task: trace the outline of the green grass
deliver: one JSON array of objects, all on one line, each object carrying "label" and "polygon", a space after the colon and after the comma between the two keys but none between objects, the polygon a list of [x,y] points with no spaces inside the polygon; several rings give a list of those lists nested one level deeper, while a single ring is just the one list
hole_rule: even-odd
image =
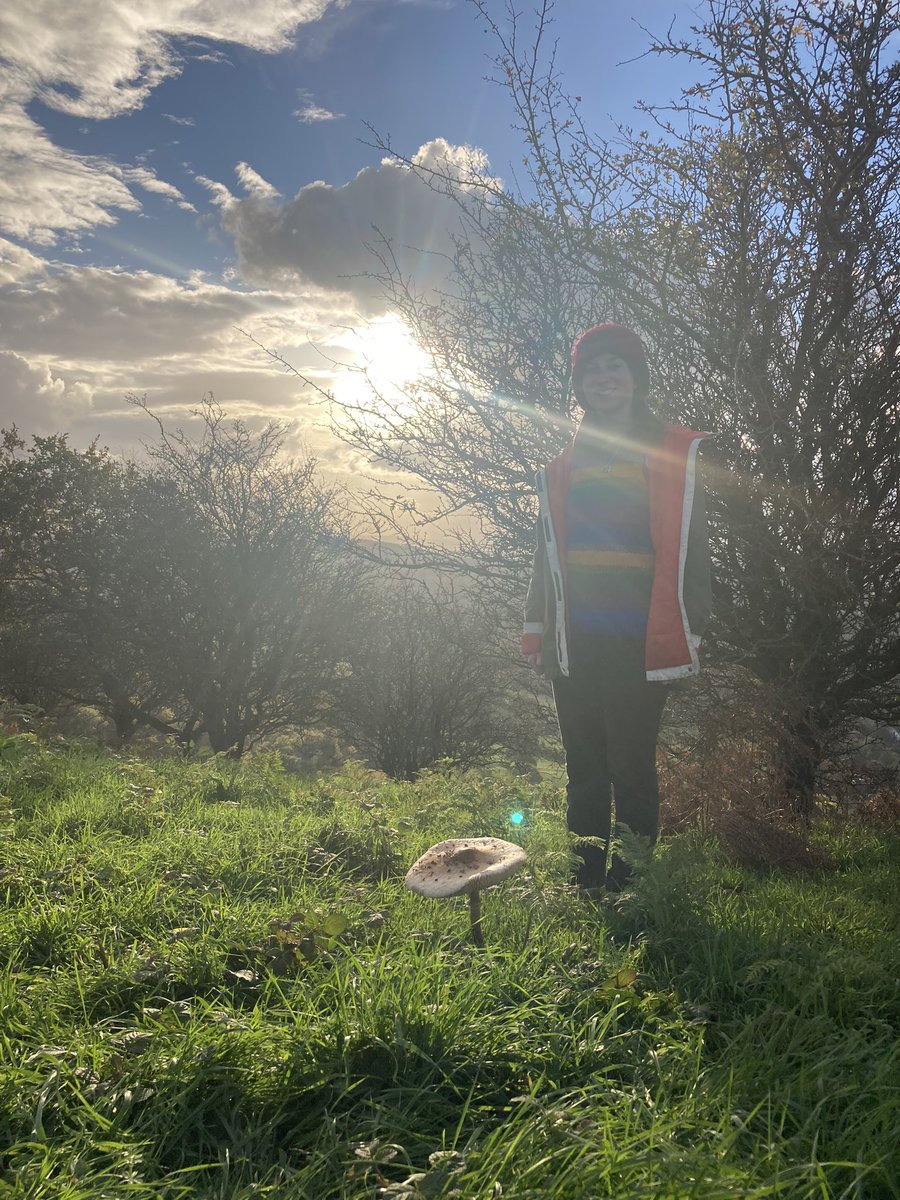
[{"label": "green grass", "polygon": [[[560,789],[500,776],[435,774],[415,784],[396,784],[360,769],[304,782],[286,777],[275,758],[260,757],[237,768],[163,760],[154,764],[51,744],[0,767],[0,825],[5,833],[0,881],[0,1196],[28,1197],[367,1200],[402,1196],[582,1200],[587,1197],[844,1197],[868,1200],[900,1196],[900,835],[832,826],[816,830],[836,858],[837,870],[814,878],[756,877],[725,863],[713,845],[686,834],[663,844],[633,892],[608,909],[581,903],[566,886],[567,850]],[[448,836],[488,834],[523,842],[529,852],[528,870],[484,898],[485,953],[467,946],[465,901],[430,902],[403,890],[404,869],[430,844]],[[514,810],[527,814],[522,827],[508,824]]]}]

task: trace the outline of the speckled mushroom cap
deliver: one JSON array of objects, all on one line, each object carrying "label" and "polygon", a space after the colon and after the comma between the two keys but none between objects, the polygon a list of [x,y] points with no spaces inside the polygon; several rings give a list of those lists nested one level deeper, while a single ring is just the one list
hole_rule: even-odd
[{"label": "speckled mushroom cap", "polygon": [[480,838],[449,839],[432,846],[410,868],[405,879],[406,888],[425,896],[437,898],[472,892],[502,881],[526,862],[526,853],[520,846],[503,840],[489,837]]}]

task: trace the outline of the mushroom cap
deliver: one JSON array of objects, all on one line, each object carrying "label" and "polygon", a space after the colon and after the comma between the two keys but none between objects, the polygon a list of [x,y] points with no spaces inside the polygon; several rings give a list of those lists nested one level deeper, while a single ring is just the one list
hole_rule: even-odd
[{"label": "mushroom cap", "polygon": [[497,838],[483,837],[445,840],[431,847],[410,868],[405,879],[406,888],[425,896],[437,898],[472,892],[502,881],[526,862],[526,853],[520,846]]}]

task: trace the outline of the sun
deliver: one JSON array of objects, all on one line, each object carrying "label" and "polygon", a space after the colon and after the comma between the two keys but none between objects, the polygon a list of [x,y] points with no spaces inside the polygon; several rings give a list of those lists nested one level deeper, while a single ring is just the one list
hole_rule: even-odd
[{"label": "sun", "polygon": [[364,326],[351,329],[335,343],[352,352],[354,359],[335,381],[332,390],[338,404],[357,406],[372,403],[373,417],[378,415],[379,399],[401,410],[405,405],[410,386],[425,377],[429,369],[429,357],[416,341],[409,327],[396,315],[389,314],[373,320]]}]

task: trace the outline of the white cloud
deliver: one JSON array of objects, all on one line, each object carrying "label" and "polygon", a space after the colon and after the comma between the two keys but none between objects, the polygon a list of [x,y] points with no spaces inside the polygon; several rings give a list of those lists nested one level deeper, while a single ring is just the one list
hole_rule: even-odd
[{"label": "white cloud", "polygon": [[66,267],[33,285],[0,290],[0,337],[3,345],[29,355],[47,354],[66,364],[112,361],[137,362],[151,358],[194,354],[202,356],[220,346],[223,333],[253,320],[261,310],[276,316],[281,310],[297,308],[297,300],[272,293],[249,293],[214,284],[183,284],[171,277],[145,272],[132,273],[96,268]]},{"label": "white cloud", "polygon": [[209,191],[212,197],[212,203],[221,208],[225,208],[236,199],[226,186],[201,174],[196,174],[194,177],[197,183]]},{"label": "white cloud", "polygon": [[[468,145],[454,145],[441,138],[435,138],[420,147],[411,160],[416,166],[464,189],[473,184],[477,186],[484,182],[499,188],[500,180],[490,175],[490,165],[488,156],[481,148]],[[384,159],[383,164],[389,163],[391,159]]]},{"label": "white cloud", "polygon": [[263,52],[284,50],[301,25],[319,20],[329,8],[346,0],[261,0],[250,6],[242,0],[145,0],[140,6],[125,0],[34,0],[0,5],[0,227],[10,235],[51,245],[60,231],[77,232],[116,222],[116,210],[138,211],[139,204],[114,164],[107,159],[77,154],[54,145],[25,109],[34,97],[60,112],[99,120],[137,110],[162,80],[180,72],[192,38],[232,42]]},{"label": "white cloud", "polygon": [[64,430],[73,422],[82,418],[90,411],[92,395],[89,386],[83,382],[68,382],[53,372],[48,364],[42,361],[32,362],[21,355],[7,350],[0,350],[0,378],[3,390],[3,403],[0,421],[5,429],[15,425],[21,430],[30,433],[47,434]]},{"label": "white cloud", "polygon": [[146,417],[125,403],[127,393],[147,394],[150,403],[169,423],[186,425],[204,393],[211,390],[229,414],[258,423],[275,416],[298,421],[299,434],[335,473],[342,471],[343,452],[329,432],[323,402],[244,334],[289,359],[300,371],[329,388],[335,376],[335,363],[354,357],[341,346],[354,315],[335,294],[310,289],[304,297],[265,290],[250,292],[207,282],[197,273],[186,283],[150,273],[133,274],[53,263],[0,240],[0,267],[10,281],[0,288],[0,427],[16,423],[23,434],[69,432],[74,446],[86,447],[95,437],[115,451],[130,452],[155,433]]},{"label": "white cloud", "polygon": [[162,114],[164,118],[175,124],[183,126],[195,126],[196,122],[194,118],[190,117],[181,117],[167,113]]},{"label": "white cloud", "polygon": [[45,245],[53,244],[59,229],[76,233],[115,222],[114,209],[137,211],[140,205],[106,160],[75,154],[54,145],[40,127],[27,114],[24,106],[29,96],[22,90],[15,90],[0,72],[0,229],[13,236]]},{"label": "white cloud", "polygon": [[0,287],[24,278],[42,275],[47,265],[43,260],[26,249],[0,236]]},{"label": "white cloud", "polygon": [[459,211],[454,200],[441,189],[464,189],[474,173],[485,175],[490,164],[479,148],[451,145],[441,138],[422,145],[413,160],[416,166],[439,176],[442,187],[432,188],[411,167],[386,157],[378,167],[365,168],[340,188],[320,181],[305,186],[290,200],[279,202],[270,184],[260,189],[258,175],[251,179],[245,164],[241,164],[237,175],[250,195],[238,199],[223,185],[207,179],[199,180],[213,193],[226,230],[234,237],[243,277],[253,284],[273,286],[316,286],[347,293],[366,311],[373,312],[384,308],[380,284],[370,276],[378,266],[370,248],[387,239],[403,271],[419,287],[434,287],[446,276],[446,255],[452,251],[452,232],[459,229]]},{"label": "white cloud", "polygon": [[99,119],[138,109],[152,90],[164,79],[179,72],[182,62],[173,39],[198,38],[236,43],[268,54],[286,49],[299,25],[321,19],[333,0],[262,0],[250,6],[242,0],[147,0],[139,6],[124,0],[32,0],[27,4],[5,5],[0,16],[0,45],[17,78],[28,81],[41,100],[62,112]]},{"label": "white cloud", "polygon": [[265,200],[279,198],[279,193],[274,187],[245,162],[239,162],[235,168],[235,172],[242,186],[249,195]]},{"label": "white cloud", "polygon": [[331,121],[343,118],[344,114],[340,113],[335,113],[327,109],[313,103],[309,103],[299,109],[294,111],[293,116],[302,123],[314,123]]},{"label": "white cloud", "polygon": [[123,169],[120,174],[127,182],[136,184],[145,190],[162,196],[177,203],[178,207],[188,211],[196,212],[196,208],[188,202],[178,188],[166,181],[159,179],[153,170],[144,166],[137,166]]},{"label": "white cloud", "polygon": [[293,116],[302,123],[316,123],[342,119],[345,114],[333,112],[317,104],[310,93],[300,88],[298,92],[298,98],[301,103],[301,107],[293,112]]}]

